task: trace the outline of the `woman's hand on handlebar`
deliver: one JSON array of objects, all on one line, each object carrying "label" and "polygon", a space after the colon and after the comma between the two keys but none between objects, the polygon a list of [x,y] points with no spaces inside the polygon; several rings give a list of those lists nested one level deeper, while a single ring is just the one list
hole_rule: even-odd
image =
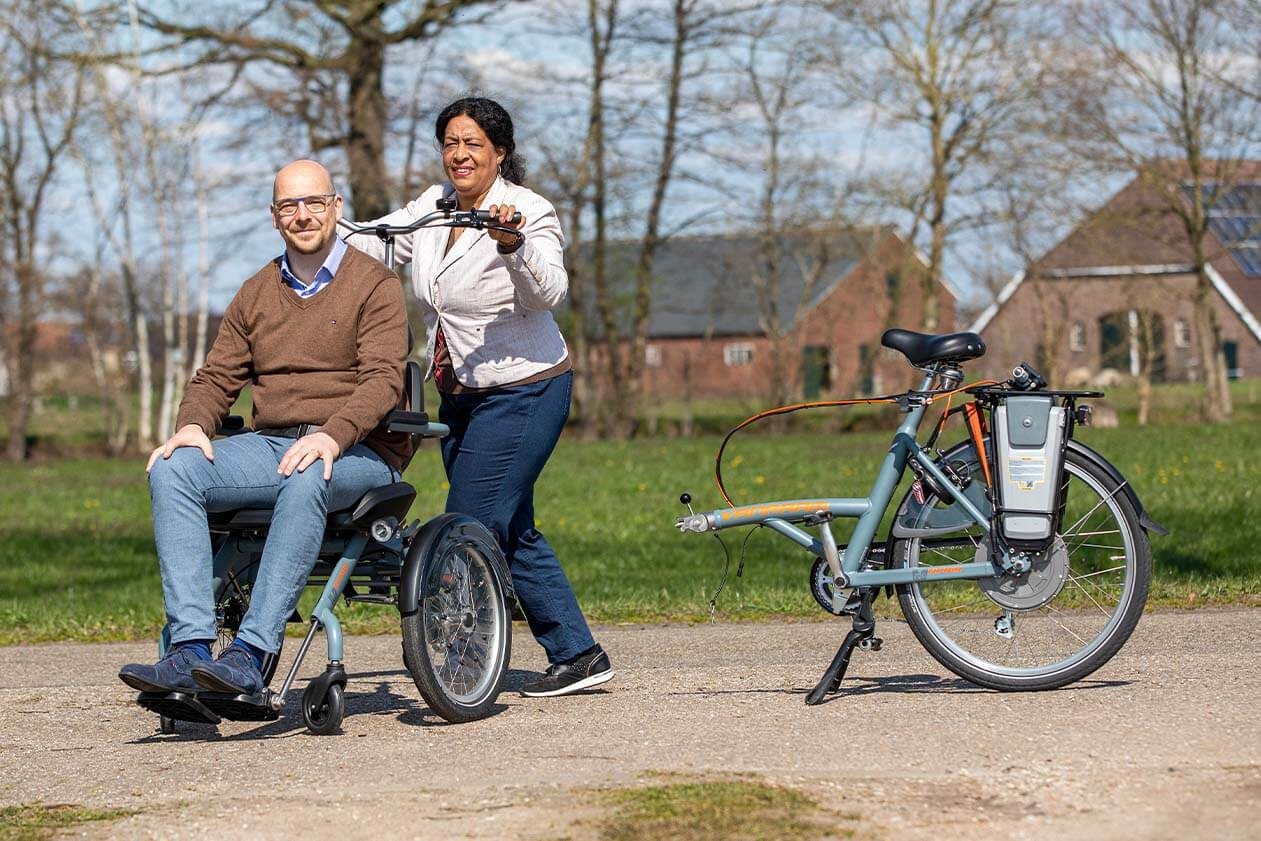
[{"label": "woman's hand on handlebar", "polygon": [[501,251],[515,250],[524,240],[524,234],[520,233],[527,220],[522,214],[518,213],[514,205],[491,205],[487,210],[489,223],[497,227],[488,227],[487,231],[490,237],[495,240]]}]

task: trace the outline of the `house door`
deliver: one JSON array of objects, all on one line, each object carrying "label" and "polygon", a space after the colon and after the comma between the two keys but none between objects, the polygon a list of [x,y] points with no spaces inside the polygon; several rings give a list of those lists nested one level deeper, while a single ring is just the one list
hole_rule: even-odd
[{"label": "house door", "polygon": [[1227,375],[1229,379],[1239,379],[1242,375],[1238,362],[1238,344],[1233,341],[1224,341],[1222,345],[1222,349],[1226,367]]},{"label": "house door", "polygon": [[1130,370],[1130,328],[1127,312],[1116,312],[1102,316],[1099,320],[1100,349],[1099,370],[1112,369],[1127,374]]},{"label": "house door", "polygon": [[802,366],[802,373],[803,395],[805,399],[814,399],[819,397],[821,393],[831,389],[831,374],[829,360],[829,349],[825,346],[808,346],[803,349]]}]

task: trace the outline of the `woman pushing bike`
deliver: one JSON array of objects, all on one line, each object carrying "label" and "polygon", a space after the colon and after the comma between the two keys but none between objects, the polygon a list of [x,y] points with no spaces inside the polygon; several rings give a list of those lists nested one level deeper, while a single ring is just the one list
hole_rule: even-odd
[{"label": "woman pushing bike", "polygon": [[356,247],[380,259],[386,255],[385,243],[357,226],[407,226],[437,209],[486,210],[489,224],[481,229],[435,227],[416,230],[397,237],[395,260],[412,265],[412,284],[423,311],[432,374],[441,397],[439,420],[451,428],[441,447],[450,488],[445,510],[473,515],[494,533],[508,559],[516,595],[534,636],[545,649],[550,665],[545,675],[521,688],[525,696],[565,695],[600,685],[615,676],[606,652],[595,642],[554,550],[534,525],[533,488],[555,445],[569,413],[573,369],[567,347],[551,312],[567,293],[568,279],[562,260],[564,241],[557,214],[549,201],[523,186],[524,167],[515,147],[511,117],[496,101],[471,96],[453,102],[440,113],[434,125],[447,183],[432,186],[404,207],[374,222],[342,223],[343,231]]}]

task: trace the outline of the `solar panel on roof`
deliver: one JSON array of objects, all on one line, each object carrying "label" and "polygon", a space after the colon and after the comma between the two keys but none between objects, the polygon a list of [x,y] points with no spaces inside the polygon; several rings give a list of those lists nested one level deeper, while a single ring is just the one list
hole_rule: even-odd
[{"label": "solar panel on roof", "polygon": [[[1261,277],[1261,183],[1234,184],[1224,195],[1216,196],[1216,185],[1205,185],[1203,189],[1207,201],[1211,203],[1209,210],[1209,229],[1236,261],[1245,275],[1251,277]],[[1183,184],[1183,192],[1189,198],[1194,195],[1193,185]]]}]

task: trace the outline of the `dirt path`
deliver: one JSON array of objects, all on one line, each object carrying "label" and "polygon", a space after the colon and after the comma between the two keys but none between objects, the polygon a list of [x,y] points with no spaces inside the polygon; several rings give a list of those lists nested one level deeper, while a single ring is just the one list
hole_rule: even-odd
[{"label": "dirt path", "polygon": [[[149,644],[60,644],[0,649],[0,805],[37,802],[138,809],[140,814],[113,825],[84,825],[71,832],[90,837],[249,837],[586,838],[592,835],[590,788],[633,784],[652,772],[745,773],[810,792],[845,827],[883,838],[1121,838],[1254,837],[1261,796],[1261,610],[1149,614],[1115,661],[1075,688],[1041,694],[998,694],[955,680],[925,654],[901,623],[883,623],[884,651],[857,654],[848,691],[820,707],[805,708],[802,697],[826,665],[844,626],[838,623],[607,627],[597,631],[620,673],[604,693],[536,701],[505,692],[500,713],[477,723],[447,726],[426,709],[400,663],[398,639],[382,637],[348,639],[348,713],[342,737],[311,737],[303,731],[295,697],[278,723],[188,727],[175,737],[154,737],[154,717],[138,709],[115,676],[120,663],[151,656]],[[518,625],[512,686],[541,666],[541,652]],[[311,657],[308,672],[321,670],[320,657]]]}]

